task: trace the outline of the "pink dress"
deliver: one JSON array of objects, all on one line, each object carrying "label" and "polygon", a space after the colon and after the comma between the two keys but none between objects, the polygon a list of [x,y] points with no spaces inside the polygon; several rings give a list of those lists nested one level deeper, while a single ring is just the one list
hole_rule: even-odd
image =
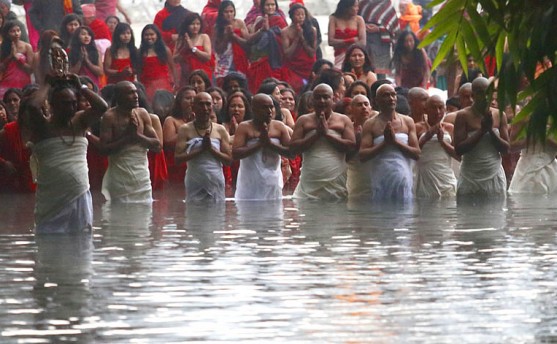
[{"label": "pink dress", "polygon": [[3,96],[7,89],[12,88],[22,88],[27,85],[31,83],[31,79],[30,75],[24,70],[19,61],[26,63],[27,61],[27,56],[18,52],[17,56],[18,60],[10,59],[2,76],[0,83],[0,98]]}]

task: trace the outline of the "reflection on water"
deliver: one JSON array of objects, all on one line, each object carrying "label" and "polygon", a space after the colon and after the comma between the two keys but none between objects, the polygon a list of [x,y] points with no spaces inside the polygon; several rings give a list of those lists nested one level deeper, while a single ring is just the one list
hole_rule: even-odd
[{"label": "reflection on water", "polygon": [[167,191],[152,205],[95,204],[95,233],[91,236],[34,236],[32,232],[32,196],[0,195],[0,215],[5,220],[0,227],[0,342],[159,343],[203,341],[248,342],[252,341],[357,343],[552,342],[557,341],[557,284],[556,197],[510,197],[505,200],[466,200],[418,201],[412,204],[302,202],[288,199],[278,202],[229,202],[217,204],[184,204],[181,194]]}]

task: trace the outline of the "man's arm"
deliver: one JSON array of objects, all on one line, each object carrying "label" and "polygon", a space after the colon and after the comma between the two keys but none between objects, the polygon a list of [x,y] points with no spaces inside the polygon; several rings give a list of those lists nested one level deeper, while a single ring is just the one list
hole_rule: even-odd
[{"label": "man's arm", "polygon": [[77,113],[76,119],[78,119],[80,126],[79,130],[85,130],[91,126],[94,123],[99,120],[104,113],[108,110],[108,106],[106,102],[99,95],[88,88],[84,87],[79,90],[81,95],[87,99],[91,107],[87,109]]},{"label": "man's arm", "polygon": [[316,131],[307,135],[304,135],[304,123],[312,118],[305,116],[312,116],[310,115],[302,115],[298,120],[295,125],[293,133],[290,142],[290,148],[292,151],[297,153],[302,152],[308,149],[318,140],[321,135]]},{"label": "man's arm", "polygon": [[176,164],[180,164],[188,161],[198,156],[204,152],[203,146],[197,149],[191,150],[188,154],[187,149],[187,143],[189,139],[188,134],[188,129],[186,125],[179,127],[178,131],[177,142],[176,140],[174,160]]},{"label": "man's arm", "polygon": [[230,144],[230,138],[228,132],[224,126],[219,126],[218,130],[220,134],[220,150],[216,150],[211,145],[210,153],[217,159],[226,165],[230,165],[233,162],[231,149]]},{"label": "man's arm", "polygon": [[367,120],[364,124],[362,131],[362,136],[359,153],[360,161],[363,162],[367,161],[373,158],[379,154],[386,146],[385,140],[378,144],[374,144],[373,139],[373,134],[374,118]]},{"label": "man's arm", "polygon": [[467,153],[474,148],[481,138],[485,133],[484,131],[480,130],[476,130],[473,134],[468,137],[468,134],[466,130],[466,123],[465,114],[461,112],[458,112],[455,120],[454,131],[454,143],[455,151],[457,155],[462,155]]},{"label": "man's arm", "polygon": [[408,126],[408,145],[395,139],[394,143],[397,148],[405,155],[411,159],[418,160],[421,152],[418,141],[416,133],[416,128],[414,123],[411,118],[405,118],[406,125]]},{"label": "man's arm", "polygon": [[356,145],[356,141],[355,137],[353,124],[347,116],[343,116],[342,120],[344,125],[344,129],[341,137],[334,136],[330,134],[327,130],[324,135],[325,139],[329,142],[338,150],[342,152],[349,152],[355,149]]},{"label": "man's arm", "polygon": [[[499,153],[504,154],[508,153],[510,149],[508,127],[508,121],[505,113],[502,111],[499,121],[499,135],[492,128],[488,131],[490,135],[492,141],[495,147]],[[497,111],[497,116],[499,113]]]},{"label": "man's arm", "polygon": [[151,119],[149,115],[146,110],[142,108],[138,108],[133,110],[138,118],[139,121],[140,119],[143,123],[143,132],[137,131],[136,132],[135,136],[138,143],[151,151],[156,152],[160,152],[162,147],[160,142],[154,129],[152,125]]},{"label": "man's arm", "polygon": [[241,122],[235,132],[232,150],[232,155],[234,160],[239,160],[247,157],[253,154],[258,150],[262,148],[263,144],[261,139],[252,145],[247,145],[249,125],[250,126],[252,122]]},{"label": "man's arm", "polygon": [[281,133],[281,136],[278,144],[269,139],[265,147],[266,147],[279,154],[288,157],[293,157],[290,150],[288,146],[290,141],[290,135],[286,125],[279,121],[273,121],[272,123],[277,126]]},{"label": "man's arm", "polygon": [[130,130],[132,127],[130,124],[118,139],[114,138],[114,130],[113,126],[114,118],[115,114],[110,111],[101,117],[100,130],[100,141],[97,148],[101,154],[108,155],[112,154],[118,151],[131,142],[131,134]]}]

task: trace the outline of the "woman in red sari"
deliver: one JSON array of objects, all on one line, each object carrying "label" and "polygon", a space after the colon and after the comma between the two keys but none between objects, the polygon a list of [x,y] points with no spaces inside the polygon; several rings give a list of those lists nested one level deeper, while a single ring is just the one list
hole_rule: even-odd
[{"label": "woman in red sari", "polygon": [[236,14],[234,3],[229,0],[225,0],[220,4],[216,23],[215,32],[213,41],[215,46],[216,58],[216,63],[215,76],[218,85],[222,85],[222,79],[231,72],[235,71],[247,74],[249,62],[246,52],[248,48],[247,41],[249,34],[245,23],[240,19],[235,18]]},{"label": "woman in red sari", "polygon": [[336,68],[341,69],[345,56],[347,48],[355,43],[365,46],[366,42],[366,30],[365,23],[362,17],[358,15],[359,5],[358,0],[340,0],[334,13],[329,17],[328,40],[328,44],[334,48],[334,53],[335,59],[334,63]]},{"label": "woman in red sari", "polygon": [[296,92],[300,92],[301,88],[308,82],[312,67],[316,60],[316,45],[317,39],[316,34],[316,30],[312,25],[310,16],[306,8],[300,4],[293,4],[289,11],[289,15],[292,21],[290,25],[281,31],[282,43],[285,57],[284,66],[284,70],[289,73],[286,79]]},{"label": "woman in red sari", "polygon": [[174,61],[180,64],[181,69],[180,86],[182,87],[187,85],[191,72],[198,69],[204,70],[211,80],[215,66],[215,61],[212,52],[212,46],[210,38],[207,34],[202,33],[203,25],[200,15],[196,13],[188,13],[179,28],[179,37],[173,57]]},{"label": "woman in red sari", "polygon": [[252,35],[248,41],[251,45],[250,58],[250,65],[247,76],[249,83],[249,89],[252,93],[256,92],[263,80],[270,77],[274,77],[280,80],[284,80],[282,64],[282,46],[280,36],[281,30],[285,28],[287,24],[283,17],[277,12],[278,8],[278,4],[276,0],[261,0],[261,7],[262,17],[258,17],[251,29]]},{"label": "woman in red sari", "polygon": [[138,65],[138,52],[135,43],[133,32],[129,24],[125,23],[119,23],[115,28],[111,47],[105,51],[104,65],[103,65],[108,84],[116,84],[117,82],[126,80],[131,82],[135,81],[135,69],[134,67]]}]

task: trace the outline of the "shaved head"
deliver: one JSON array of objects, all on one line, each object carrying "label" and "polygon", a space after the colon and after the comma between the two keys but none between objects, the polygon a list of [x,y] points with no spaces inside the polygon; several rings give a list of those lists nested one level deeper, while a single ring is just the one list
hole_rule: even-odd
[{"label": "shaved head", "polygon": [[313,91],[319,91],[321,92],[326,91],[330,92],[331,96],[333,94],[333,90],[332,87],[327,84],[323,83],[321,83],[316,86]]},{"label": "shaved head", "polygon": [[474,79],[472,83],[472,92],[475,93],[481,92],[481,93],[485,94],[486,91],[490,84],[490,82],[487,78],[481,77],[477,77],[479,78]]}]

